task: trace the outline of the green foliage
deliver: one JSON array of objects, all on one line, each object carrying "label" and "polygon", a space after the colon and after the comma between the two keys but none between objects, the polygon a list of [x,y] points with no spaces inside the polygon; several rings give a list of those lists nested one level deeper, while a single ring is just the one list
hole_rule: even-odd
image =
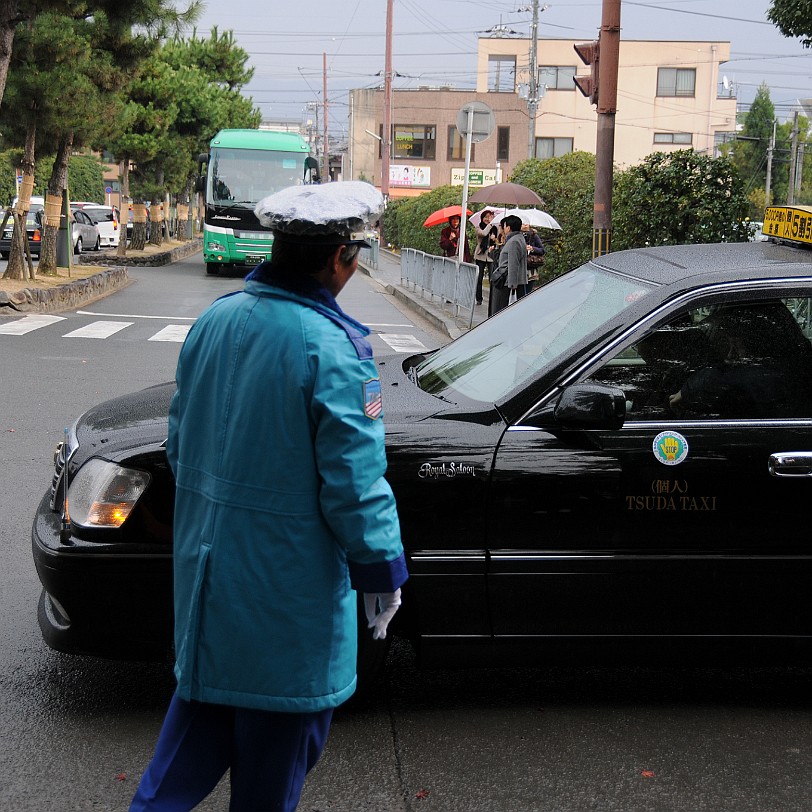
[{"label": "green foliage", "polygon": [[799,37],[804,47],[812,47],[812,0],[773,0],[767,15],[768,19],[776,25],[785,37]]},{"label": "green foliage", "polygon": [[405,198],[397,198],[389,200],[384,211],[382,219],[383,233],[383,240],[385,244],[396,246],[402,245],[398,231],[397,220],[397,214],[400,207],[409,201]]},{"label": "green foliage", "polygon": [[733,147],[733,160],[745,183],[747,191],[757,188],[764,188],[766,184],[767,154],[772,136],[775,111],[766,83],[759,87],[750,109],[743,117],[741,130]]},{"label": "green foliage", "polygon": [[[71,199],[104,202],[105,197],[102,165],[96,157],[91,155],[73,155],[69,162],[69,187]],[[10,205],[16,194],[15,177],[19,169],[21,150],[11,149],[0,154],[0,208]],[[37,196],[44,196],[54,162],[54,155],[41,157],[37,160],[35,170],[35,183],[33,194]]]},{"label": "green foliage", "polygon": [[592,250],[592,233],[595,174],[595,156],[585,152],[574,152],[560,157],[542,160],[530,159],[520,162],[515,168],[510,180],[530,188],[537,192],[544,201],[543,209],[552,215],[562,227],[561,231],[539,229],[539,234],[547,247],[547,252],[540,276],[541,280],[549,280],[581,264],[590,258]]},{"label": "green foliage", "polygon": [[613,201],[613,250],[654,245],[745,241],[748,237],[748,226],[744,221],[749,210],[742,177],[728,158],[711,158],[686,149],[671,153],[653,153],[638,165],[616,174]]},{"label": "green foliage", "polygon": [[[779,205],[785,204],[787,200],[791,154],[793,121],[791,119],[778,126],[776,134],[776,145],[773,163],[773,171],[771,187],[771,198],[773,203]],[[802,143],[808,140],[809,120],[804,116],[798,116],[798,142]],[[800,199],[796,196],[796,203],[810,201],[810,196],[804,196],[803,190]],[[809,182],[806,170],[803,177]],[[805,156],[805,170],[809,167]],[[808,182],[805,187],[809,189]]]},{"label": "green foliage", "polygon": [[[462,204],[462,186],[446,185],[412,198],[406,198],[399,202],[395,213],[396,223],[396,232],[399,246],[413,248],[429,254],[443,255],[439,245],[440,233],[445,224],[429,228],[424,227],[423,223],[431,213],[447,206]],[[467,224],[467,235],[470,245],[473,250],[475,232],[471,225]],[[392,242],[388,235],[387,241]]]},{"label": "green foliage", "polygon": [[246,51],[236,45],[230,31],[220,35],[215,27],[208,39],[198,39],[194,33],[189,40],[177,38],[165,44],[151,61],[145,65],[127,89],[127,101],[122,113],[122,127],[108,145],[115,155],[129,158],[136,166],[131,178],[134,198],[153,199],[163,196],[163,190],[181,193],[196,172],[196,155],[207,150],[209,140],[221,128],[252,128],[260,125],[261,115],[241,92],[242,85],[251,79],[253,70],[246,67],[249,57]]},{"label": "green foliage", "polygon": [[2,210],[10,205],[16,193],[15,178],[20,161],[21,155],[20,150],[14,149],[9,149],[0,153],[0,216],[2,216]]}]

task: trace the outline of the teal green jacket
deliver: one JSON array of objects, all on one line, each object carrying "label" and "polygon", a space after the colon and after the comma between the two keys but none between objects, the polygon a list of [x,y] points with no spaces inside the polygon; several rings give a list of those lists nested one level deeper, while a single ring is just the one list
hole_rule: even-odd
[{"label": "teal green jacket", "polygon": [[249,280],[244,291],[217,300],[192,327],[179,356],[176,393],[170,408],[167,455],[177,483],[174,528],[175,629],[177,693],[183,699],[274,711],[310,712],[337,706],[354,692],[357,642],[356,594],[350,582],[363,591],[391,592],[407,579],[394,497],[386,480],[380,382],[366,336],[369,330],[343,314],[324,289],[316,297]]}]

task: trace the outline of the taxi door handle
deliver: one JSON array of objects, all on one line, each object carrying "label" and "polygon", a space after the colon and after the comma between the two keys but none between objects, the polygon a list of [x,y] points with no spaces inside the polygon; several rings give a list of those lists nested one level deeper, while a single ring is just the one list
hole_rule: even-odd
[{"label": "taxi door handle", "polygon": [[812,477],[812,452],[782,452],[769,455],[768,467],[770,475],[778,477]]}]

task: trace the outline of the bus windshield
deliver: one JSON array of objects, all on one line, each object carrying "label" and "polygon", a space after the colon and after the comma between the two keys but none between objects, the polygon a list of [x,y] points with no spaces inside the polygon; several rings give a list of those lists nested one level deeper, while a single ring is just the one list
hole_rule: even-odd
[{"label": "bus windshield", "polygon": [[303,184],[305,154],[283,151],[212,147],[207,180],[206,201],[208,205],[246,208],[253,209],[257,202],[265,197],[286,187]]}]

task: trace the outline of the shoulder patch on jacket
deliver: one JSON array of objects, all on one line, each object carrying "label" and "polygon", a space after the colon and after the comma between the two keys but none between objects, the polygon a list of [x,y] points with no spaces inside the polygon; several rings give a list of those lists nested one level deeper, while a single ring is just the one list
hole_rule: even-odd
[{"label": "shoulder patch on jacket", "polygon": [[364,411],[366,416],[374,420],[382,416],[382,391],[380,379],[369,379],[363,383]]}]

